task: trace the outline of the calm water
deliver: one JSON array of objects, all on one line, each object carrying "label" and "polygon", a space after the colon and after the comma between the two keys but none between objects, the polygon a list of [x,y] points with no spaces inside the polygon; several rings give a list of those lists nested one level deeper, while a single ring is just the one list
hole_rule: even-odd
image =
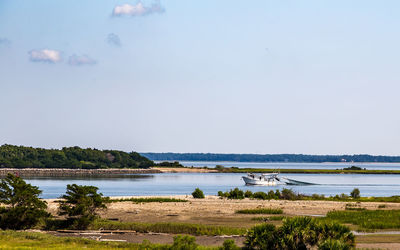
[{"label": "calm water", "polygon": [[227,167],[249,168],[253,168],[282,169],[340,169],[352,166],[357,166],[368,169],[373,170],[400,170],[400,163],[265,163],[243,162],[212,162],[190,161],[181,161],[180,163],[185,166],[202,167],[206,166],[209,167],[214,167],[217,165],[221,165]]},{"label": "calm water", "polygon": [[255,191],[266,191],[278,189],[285,187],[291,188],[295,191],[306,194],[311,194],[315,193],[327,195],[334,195],[342,193],[349,194],[354,187],[359,188],[362,196],[385,196],[400,195],[400,175],[372,175],[350,174],[281,174],[292,179],[320,184],[321,185],[301,186],[285,186],[285,185],[273,187],[255,186],[245,186],[240,177],[244,174],[228,173],[173,173],[171,174],[164,174],[138,175],[127,178],[75,178],[27,178],[27,182],[40,187],[43,192],[42,198],[56,198],[65,193],[66,185],[74,183],[81,185],[90,185],[97,186],[104,195],[109,196],[152,195],[175,195],[179,194],[188,195],[197,187],[201,188],[206,195],[216,195],[218,191],[227,191],[238,186],[241,189]]}]

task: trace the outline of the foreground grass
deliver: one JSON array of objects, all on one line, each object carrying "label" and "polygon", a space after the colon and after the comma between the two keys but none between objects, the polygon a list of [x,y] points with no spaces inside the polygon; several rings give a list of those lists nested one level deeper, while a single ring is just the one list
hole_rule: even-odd
[{"label": "foreground grass", "polygon": [[188,200],[171,198],[157,197],[150,197],[146,198],[130,198],[112,199],[109,201],[114,202],[129,202],[140,203],[159,202],[188,202]]},{"label": "foreground grass", "polygon": [[143,233],[149,232],[160,233],[183,234],[198,235],[207,235],[211,236],[216,235],[243,235],[247,232],[245,228],[237,228],[222,226],[214,226],[198,224],[182,223],[171,223],[167,222],[153,223],[122,222],[115,221],[97,220],[92,224],[90,229],[96,230],[100,229],[109,230],[132,230]]},{"label": "foreground grass", "polygon": [[283,214],[283,210],[281,209],[263,208],[258,208],[256,209],[245,209],[236,211],[236,213],[241,214]]},{"label": "foreground grass", "polygon": [[[144,249],[142,244],[137,244],[121,242],[101,242],[82,238],[74,237],[58,237],[42,233],[25,232],[7,231],[0,231],[0,249],[84,249]],[[168,249],[166,245],[147,244],[149,249]]]},{"label": "foreground grass", "polygon": [[204,250],[222,250],[222,247],[212,247],[200,246],[196,244],[197,246],[192,245],[185,248],[185,241],[180,240],[176,241],[174,237],[174,245],[162,244],[153,244],[148,241],[145,241],[141,244],[122,242],[104,242],[87,239],[76,237],[59,237],[43,233],[29,232],[5,231],[0,231],[0,249],[120,249],[155,250],[173,250],[177,249]]},{"label": "foreground grass", "polygon": [[400,229],[400,210],[364,210],[360,211],[334,211],[328,212],[326,217],[320,220],[329,220],[336,221],[342,223],[357,225],[359,230],[366,230],[389,229]]}]

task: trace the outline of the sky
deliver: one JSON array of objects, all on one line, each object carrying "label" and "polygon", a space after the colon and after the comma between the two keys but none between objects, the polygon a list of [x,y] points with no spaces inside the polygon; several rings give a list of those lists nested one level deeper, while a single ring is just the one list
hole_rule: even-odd
[{"label": "sky", "polygon": [[399,1],[342,0],[328,1],[262,0],[246,1],[224,0],[183,1],[173,0],[147,1],[85,0],[81,1],[53,0],[0,0],[0,144],[8,144],[50,148],[74,146],[144,152],[195,152],[272,154],[277,153],[400,155],[400,48],[400,28]]}]

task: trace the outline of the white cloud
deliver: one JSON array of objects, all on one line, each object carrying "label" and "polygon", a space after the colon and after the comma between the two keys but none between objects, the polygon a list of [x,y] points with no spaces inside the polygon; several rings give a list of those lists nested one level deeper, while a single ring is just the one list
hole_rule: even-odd
[{"label": "white cloud", "polygon": [[42,49],[44,50],[32,50],[29,52],[28,53],[32,62],[41,62],[56,63],[61,61],[62,60],[60,51],[47,49]]},{"label": "white cloud", "polygon": [[113,14],[111,15],[116,16],[142,16],[157,13],[163,13],[165,10],[161,5],[159,1],[154,1],[151,6],[144,6],[142,2],[138,2],[138,3],[133,5],[129,4],[118,5],[114,7]]},{"label": "white cloud", "polygon": [[108,34],[107,39],[108,44],[119,47],[121,46],[121,42],[119,36],[113,33],[109,33],[111,34]]},{"label": "white cloud", "polygon": [[83,55],[79,56],[77,55],[73,55],[69,57],[68,64],[72,66],[78,66],[89,65],[93,65],[97,63],[98,62],[87,55]]}]

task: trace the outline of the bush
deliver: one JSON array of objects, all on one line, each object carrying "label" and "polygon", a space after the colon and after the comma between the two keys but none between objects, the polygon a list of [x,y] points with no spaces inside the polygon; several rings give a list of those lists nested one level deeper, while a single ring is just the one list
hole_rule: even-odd
[{"label": "bush", "polygon": [[351,197],[355,199],[361,198],[360,197],[360,190],[358,188],[354,188],[352,192],[350,194]]},{"label": "bush", "polygon": [[[348,227],[337,223],[323,223],[307,217],[295,217],[293,218],[285,219],[282,226],[278,228],[271,224],[264,224],[258,225],[250,229],[246,235],[245,246],[249,249],[313,249],[318,246],[321,249],[350,249],[354,247],[354,236]],[[341,248],[329,248],[329,246],[336,246]]]},{"label": "bush", "polygon": [[348,250],[352,249],[349,245],[339,240],[335,239],[327,239],[319,245],[318,249],[321,250]]},{"label": "bush", "polygon": [[38,197],[42,192],[38,187],[28,184],[21,178],[11,174],[9,174],[0,182],[0,202],[8,206],[0,208],[0,228],[5,229],[27,229],[35,226],[40,220],[49,216],[49,215],[46,211],[47,206],[46,202],[42,201]]},{"label": "bush", "polygon": [[264,200],[268,199],[268,195],[266,193],[262,192],[256,192],[253,194],[253,198],[255,199],[259,199]]},{"label": "bush", "polygon": [[265,223],[260,225],[255,226],[248,231],[246,235],[246,239],[244,243],[247,249],[280,249],[279,246],[279,240],[277,232],[276,234],[276,229],[274,225]]},{"label": "bush", "polygon": [[205,197],[203,191],[198,188],[196,188],[192,194],[193,198],[200,199],[206,198]]},{"label": "bush", "polygon": [[285,189],[282,189],[280,197],[281,199],[290,200],[294,200],[299,197],[290,189],[283,188]]},{"label": "bush", "polygon": [[109,198],[102,197],[102,193],[97,193],[98,188],[93,186],[84,186],[74,184],[70,185],[67,185],[67,190],[66,194],[61,197],[59,209],[59,215],[68,215],[68,219],[71,223],[71,227],[79,229],[86,229],[97,217],[97,211],[101,209],[106,209],[106,205],[109,201]]},{"label": "bush", "polygon": [[241,248],[236,245],[234,240],[230,239],[223,241],[223,246],[218,249],[221,250],[240,250]]},{"label": "bush", "polygon": [[196,241],[195,237],[186,235],[186,236],[179,235],[174,237],[174,241],[172,247],[171,245],[171,250],[192,250],[197,249],[198,245],[194,242]]},{"label": "bush", "polygon": [[248,191],[245,191],[244,195],[246,198],[250,198],[254,195],[253,194],[250,190],[246,190]]},{"label": "bush", "polygon": [[232,190],[231,189],[227,197],[229,199],[243,199],[245,198],[244,193],[243,191],[238,188],[236,188]]}]

